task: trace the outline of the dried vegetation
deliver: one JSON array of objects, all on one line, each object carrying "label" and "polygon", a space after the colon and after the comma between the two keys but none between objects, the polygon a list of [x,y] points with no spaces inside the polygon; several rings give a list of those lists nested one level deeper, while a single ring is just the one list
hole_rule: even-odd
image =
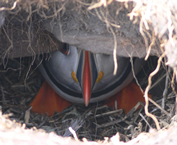
[{"label": "dried vegetation", "polygon": [[[48,32],[41,30],[37,34],[40,26],[38,22],[33,26],[31,17],[35,16],[36,20],[40,17],[41,20],[50,19],[51,23],[54,18],[59,18],[68,12],[65,6],[71,1],[50,0],[52,1],[42,0],[10,0],[10,1],[0,1],[0,23],[4,36],[2,40],[8,44],[3,51],[1,46],[1,70],[0,74],[1,84],[1,92],[0,96],[1,100],[2,112],[5,114],[11,113],[10,119],[18,122],[25,123],[27,127],[14,123],[7,119],[7,115],[0,115],[0,132],[2,140],[0,142],[8,144],[9,140],[21,145],[24,141],[30,144],[35,140],[36,136],[32,136],[29,140],[19,136],[11,137],[9,136],[14,133],[22,134],[27,131],[26,137],[28,138],[31,134],[38,134],[41,138],[40,143],[46,139],[56,144],[63,144],[57,135],[46,134],[41,137],[41,131],[36,129],[24,130],[24,128],[31,128],[34,126],[38,129],[43,129],[48,132],[52,131],[62,136],[70,136],[73,134],[67,129],[71,126],[76,131],[77,135],[80,139],[84,137],[90,140],[103,140],[105,136],[111,137],[118,132],[122,141],[130,141],[126,144],[136,144],[140,143],[147,144],[164,144],[169,142],[174,143],[176,134],[175,103],[176,94],[175,89],[175,76],[177,69],[176,61],[177,36],[176,38],[177,26],[177,3],[173,0],[114,0],[84,1],[76,0],[72,2],[74,4],[72,8],[87,16],[91,10],[95,10],[98,18],[105,23],[107,30],[112,37],[114,43],[114,47],[112,51],[114,56],[117,54],[117,31],[114,30],[121,28],[114,20],[107,19],[101,10],[107,8],[113,3],[118,3],[121,5],[117,11],[118,14],[124,7],[128,10],[128,16],[132,22],[139,26],[139,31],[144,41],[146,60],[153,54],[153,47],[158,45],[158,53],[159,59],[156,70],[150,74],[145,92],[145,97],[146,101],[144,114],[143,109],[137,111],[133,110],[127,115],[123,114],[123,110],[113,110],[101,104],[92,105],[89,109],[82,106],[76,105],[72,106],[63,112],[55,115],[54,117],[49,117],[32,113],[28,105],[34,97],[43,81],[43,78],[39,78],[36,68],[32,66],[36,53],[43,53],[43,49],[41,46],[39,51],[34,50],[34,46],[47,45],[46,51],[55,50],[52,48],[60,45]],[[161,108],[153,103],[149,103],[147,96],[149,90],[155,83],[151,83],[151,79],[159,70],[162,63],[165,67],[167,65],[173,68],[174,74],[168,67],[166,70],[166,80],[165,88],[162,99],[155,102],[163,107]],[[17,43],[21,48],[25,47],[33,56],[33,58],[9,59],[10,53]],[[26,23],[27,27],[20,26],[12,29],[11,20]],[[116,144],[120,139],[115,137],[110,140],[108,139],[102,142],[104,144]],[[16,30],[20,30],[19,35],[24,34],[21,39],[14,41],[12,36],[17,35]],[[143,134],[139,135],[140,133],[156,127],[163,130],[157,131],[153,130],[148,134]],[[12,16],[8,20],[8,25],[3,26],[7,13]],[[168,94],[166,90],[170,85],[173,91]],[[84,24],[80,30],[87,28],[87,24],[81,19]],[[18,44],[22,41],[26,44],[22,46]],[[47,35],[48,41],[43,43]],[[13,16],[19,15],[18,20]],[[71,140],[76,144],[82,143]],[[36,36],[38,41],[33,41]],[[20,13],[24,11],[24,16]],[[88,34],[92,32],[86,31]],[[20,142],[15,142],[16,139]],[[63,39],[61,34],[61,40]],[[45,143],[48,144],[46,140]],[[116,63],[115,68],[116,71]]]}]

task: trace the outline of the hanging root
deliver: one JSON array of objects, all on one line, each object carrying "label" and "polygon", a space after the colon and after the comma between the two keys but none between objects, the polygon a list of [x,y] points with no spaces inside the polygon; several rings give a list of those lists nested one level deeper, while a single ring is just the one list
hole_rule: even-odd
[{"label": "hanging root", "polygon": [[151,117],[154,121],[158,130],[160,129],[160,127],[159,123],[157,119],[153,114],[149,113],[148,108],[149,105],[148,92],[151,86],[152,82],[151,80],[154,75],[159,71],[160,65],[162,60],[165,55],[165,53],[164,53],[159,57],[157,66],[155,70],[149,75],[148,80],[148,86],[146,87],[144,95],[145,99],[145,105],[144,109],[145,107],[145,112],[147,116]]}]

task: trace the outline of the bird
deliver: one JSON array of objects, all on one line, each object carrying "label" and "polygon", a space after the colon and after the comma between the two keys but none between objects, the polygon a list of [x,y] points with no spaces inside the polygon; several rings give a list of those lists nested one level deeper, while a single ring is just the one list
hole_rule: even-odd
[{"label": "bird", "polygon": [[[63,47],[59,50],[52,53],[50,58],[45,60],[41,58],[35,61],[39,64],[39,69],[46,81],[42,86],[39,91],[32,103],[30,104],[32,107],[32,111],[39,113],[46,113],[51,116],[56,112],[60,112],[64,109],[69,106],[73,103],[78,104],[85,104],[87,107],[90,103],[94,103],[102,101],[106,101],[108,104],[114,104],[116,97],[119,105],[121,107],[121,102],[125,100],[126,96],[130,100],[135,101],[134,106],[137,102],[136,100],[143,102],[143,94],[135,83],[131,83],[134,77],[142,68],[144,64],[144,60],[139,58],[133,58],[133,62],[130,61],[130,58],[119,56],[116,57],[118,66],[117,72],[115,75],[113,74],[115,62],[112,55],[105,54],[99,53],[95,53],[79,48],[75,46],[64,43]],[[135,99],[135,97],[130,97],[132,91],[140,94],[138,99]],[[132,106],[130,103],[122,103],[129,107],[130,109],[126,110],[127,113],[130,110]],[[110,101],[110,97],[115,98],[111,103]],[[129,84],[129,88],[125,87]]]}]

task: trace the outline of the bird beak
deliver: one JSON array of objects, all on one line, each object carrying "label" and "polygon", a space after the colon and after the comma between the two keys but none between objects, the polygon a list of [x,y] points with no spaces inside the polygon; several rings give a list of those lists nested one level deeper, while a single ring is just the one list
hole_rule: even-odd
[{"label": "bird beak", "polygon": [[[78,79],[82,89],[83,99],[84,97],[85,106],[88,106],[89,102],[89,101],[91,97],[92,88],[96,80],[97,76],[97,71],[94,57],[92,53],[87,51],[82,50],[84,51],[81,54],[79,62],[78,69],[76,69],[80,72],[77,72],[77,78],[81,78],[79,79]],[[79,68],[80,67],[82,68]],[[79,76],[80,75],[82,76]]]},{"label": "bird beak", "polygon": [[92,85],[91,81],[92,83],[91,76],[91,70],[90,63],[89,52],[87,51],[85,51],[84,66],[83,66],[82,85],[83,94],[85,105],[88,106],[91,95],[91,86],[92,88],[91,83]]}]

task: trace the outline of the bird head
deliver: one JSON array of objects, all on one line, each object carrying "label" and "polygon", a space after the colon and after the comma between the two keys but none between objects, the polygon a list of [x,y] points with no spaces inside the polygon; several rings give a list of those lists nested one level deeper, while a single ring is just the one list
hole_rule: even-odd
[{"label": "bird head", "polygon": [[[62,97],[71,102],[76,103],[85,103],[86,107],[90,103],[101,101],[115,94],[124,87],[130,82],[132,81],[133,77],[130,60],[129,58],[121,57],[117,56],[118,69],[116,75],[113,75],[114,65],[113,56],[105,54],[97,54],[84,50],[78,48],[67,44],[65,44],[61,50],[52,53],[50,60],[44,60],[39,67],[41,72],[46,80],[55,91]],[[134,64],[135,74],[140,70],[141,63],[142,64],[140,60],[135,60]]]}]

